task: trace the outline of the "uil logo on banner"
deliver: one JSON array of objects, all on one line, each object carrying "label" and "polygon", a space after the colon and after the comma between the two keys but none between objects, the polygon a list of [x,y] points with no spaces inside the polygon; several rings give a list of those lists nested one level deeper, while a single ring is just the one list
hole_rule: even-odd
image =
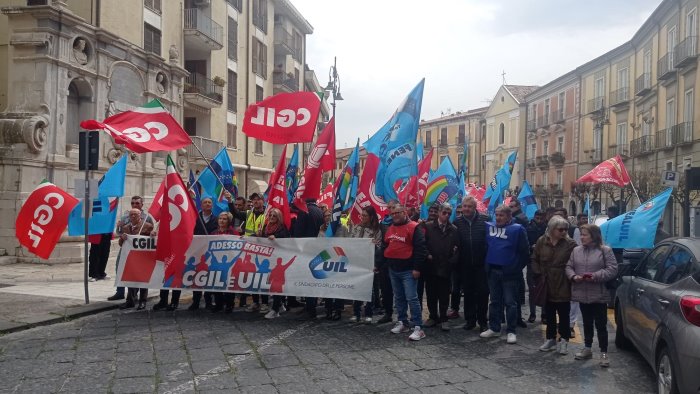
[{"label": "uil logo on banner", "polygon": [[315,258],[310,261],[309,268],[314,278],[319,279],[325,279],[341,273],[346,273],[349,265],[349,261],[343,249],[339,247],[333,247],[331,252],[324,250],[318,254]]}]

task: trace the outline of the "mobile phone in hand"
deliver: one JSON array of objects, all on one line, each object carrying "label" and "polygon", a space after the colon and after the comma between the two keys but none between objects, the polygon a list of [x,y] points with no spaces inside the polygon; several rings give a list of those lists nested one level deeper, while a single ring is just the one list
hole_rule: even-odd
[{"label": "mobile phone in hand", "polygon": [[592,279],[593,276],[592,273],[586,273],[581,276],[585,279]]}]

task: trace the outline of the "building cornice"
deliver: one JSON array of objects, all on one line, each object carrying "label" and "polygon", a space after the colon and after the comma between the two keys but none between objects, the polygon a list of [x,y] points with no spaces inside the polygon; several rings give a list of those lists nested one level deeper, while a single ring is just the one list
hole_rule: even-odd
[{"label": "building cornice", "polygon": [[275,13],[282,14],[286,15],[290,17],[297,28],[304,34],[313,34],[313,27],[293,5],[289,0],[275,0]]}]

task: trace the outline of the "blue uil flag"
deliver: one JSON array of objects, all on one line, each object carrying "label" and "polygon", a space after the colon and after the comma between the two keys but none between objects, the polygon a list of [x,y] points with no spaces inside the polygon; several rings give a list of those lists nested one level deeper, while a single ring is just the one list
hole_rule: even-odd
[{"label": "blue uil flag", "polygon": [[536,201],[535,196],[528,182],[524,181],[520,192],[517,198],[521,205],[521,210],[525,213],[529,220],[533,219],[536,211],[539,209]]},{"label": "blue uil flag", "polygon": [[397,193],[392,186],[400,179],[405,179],[417,174],[417,165],[416,142],[421,110],[424,85],[424,78],[411,92],[400,105],[389,121],[368,140],[364,145],[368,153],[374,154],[381,160],[376,177],[376,194],[386,201],[397,198]]},{"label": "blue uil flag", "polygon": [[616,217],[604,223],[600,226],[603,238],[606,245],[613,248],[652,248],[654,245],[654,240],[658,223],[665,209],[673,188],[667,188],[667,189],[644,203],[634,211],[630,211]]}]

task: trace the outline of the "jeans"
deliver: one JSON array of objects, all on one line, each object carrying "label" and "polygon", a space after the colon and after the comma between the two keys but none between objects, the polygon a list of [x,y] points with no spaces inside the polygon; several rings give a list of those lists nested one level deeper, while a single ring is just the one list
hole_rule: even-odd
[{"label": "jeans", "polygon": [[429,312],[429,318],[437,322],[444,322],[448,321],[447,314],[450,292],[450,277],[441,277],[434,275],[426,275],[425,280],[425,284],[427,296],[427,304]]},{"label": "jeans", "polygon": [[[568,341],[570,337],[569,314],[570,316],[570,302],[555,302],[547,301],[546,306],[548,312],[546,322],[547,322],[546,333],[546,339],[556,339],[557,328],[561,339]],[[557,314],[559,318],[559,322],[557,326]]]},{"label": "jeans", "polygon": [[412,326],[422,326],[421,307],[418,300],[417,289],[417,280],[413,277],[412,270],[396,271],[389,269],[389,276],[391,280],[392,288],[394,295],[394,301],[398,316],[398,320],[406,324],[408,323],[407,309],[410,309]]},{"label": "jeans", "polygon": [[579,302],[573,301],[571,301],[570,304],[571,309],[570,310],[569,319],[570,327],[572,328],[574,327],[580,313]]},{"label": "jeans", "polygon": [[518,311],[519,305],[517,300],[519,287],[520,275],[510,276],[504,275],[502,269],[492,266],[487,269],[488,283],[491,296],[491,301],[489,307],[489,327],[493,332],[501,332],[501,320],[504,307],[506,312],[507,333],[511,333],[515,334],[518,317]]},{"label": "jeans", "polygon": [[593,337],[593,331],[594,323],[597,333],[599,346],[601,352],[607,352],[608,348],[607,315],[607,305],[604,303],[593,303],[589,304],[581,303],[579,305],[583,319],[584,333],[584,345],[589,348],[592,347]]}]

